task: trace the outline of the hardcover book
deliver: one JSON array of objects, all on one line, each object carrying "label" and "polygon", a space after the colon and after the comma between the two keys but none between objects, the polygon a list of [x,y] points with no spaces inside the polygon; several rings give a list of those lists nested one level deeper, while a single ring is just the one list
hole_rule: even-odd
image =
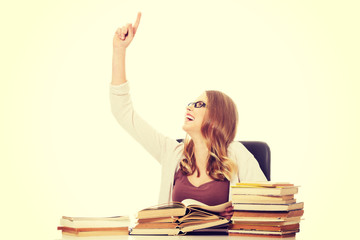
[{"label": "hardcover book", "polygon": [[304,213],[304,202],[296,202],[294,195],[298,193],[298,186],[287,182],[247,182],[243,183],[238,183],[234,186],[231,186],[231,195],[234,206],[234,213],[232,217],[232,223],[229,227],[229,236],[253,237],[276,238],[294,239],[296,233],[300,231],[300,220]]},{"label": "hardcover book", "polygon": [[63,235],[79,237],[102,236],[107,236],[128,235],[128,231],[130,223],[130,219],[126,216],[104,217],[71,217],[63,216],[60,221],[60,225],[57,229],[61,231]]}]

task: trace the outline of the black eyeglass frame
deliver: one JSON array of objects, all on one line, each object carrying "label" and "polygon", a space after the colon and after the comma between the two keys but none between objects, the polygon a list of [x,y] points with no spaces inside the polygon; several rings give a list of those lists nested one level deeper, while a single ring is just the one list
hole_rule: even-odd
[{"label": "black eyeglass frame", "polygon": [[206,103],[202,101],[198,101],[196,102],[192,102],[187,105],[189,106],[194,105],[195,108],[199,108],[206,107]]}]

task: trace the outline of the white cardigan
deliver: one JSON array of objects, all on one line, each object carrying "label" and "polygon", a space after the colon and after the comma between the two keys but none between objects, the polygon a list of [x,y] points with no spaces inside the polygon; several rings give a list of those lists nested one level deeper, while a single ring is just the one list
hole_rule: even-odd
[{"label": "white cardigan", "polygon": [[[178,168],[180,160],[184,158],[183,152],[184,144],[163,135],[157,131],[145,121],[134,111],[129,91],[129,83],[127,82],[120,85],[110,85],[110,95],[111,109],[114,116],[120,125],[146,149],[161,165],[161,182],[159,198],[159,204],[169,202],[172,200],[172,195],[174,176],[175,173]],[[233,185],[237,182],[252,181],[268,181],[259,166],[258,162],[254,157],[240,142],[234,141],[229,145],[228,152],[229,158],[237,162],[238,169],[238,173],[236,177],[235,176],[229,185]],[[229,191],[229,199],[231,199],[231,191]]]}]

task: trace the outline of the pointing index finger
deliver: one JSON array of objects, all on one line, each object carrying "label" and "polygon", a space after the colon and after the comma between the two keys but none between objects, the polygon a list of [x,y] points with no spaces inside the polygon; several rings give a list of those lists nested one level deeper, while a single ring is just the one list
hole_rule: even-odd
[{"label": "pointing index finger", "polygon": [[134,33],[134,35],[137,30],[138,26],[140,22],[141,14],[141,12],[138,12],[137,18],[135,22],[133,27]]}]

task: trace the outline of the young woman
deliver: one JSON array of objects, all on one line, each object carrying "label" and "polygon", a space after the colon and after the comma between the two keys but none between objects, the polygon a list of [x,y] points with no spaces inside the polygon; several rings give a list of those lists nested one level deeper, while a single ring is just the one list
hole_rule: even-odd
[{"label": "young woman", "polygon": [[[163,135],[155,130],[134,111],[129,92],[129,86],[125,73],[125,57],[126,49],[133,39],[137,31],[142,13],[138,13],[137,19],[134,25],[130,24],[117,29],[113,39],[112,80],[110,87],[110,97],[112,113],[121,126],[129,132],[162,166],[161,185],[159,203],[163,203],[171,201],[181,201],[188,198],[194,199],[209,205],[216,205],[228,201],[230,196],[230,186],[241,181],[267,181],[254,156],[238,141],[233,141],[236,133],[238,116],[235,104],[227,95],[218,91],[206,91],[186,107],[186,111],[183,129],[187,134],[184,143],[180,143]],[[221,214],[229,219],[232,215],[232,206]]]}]

